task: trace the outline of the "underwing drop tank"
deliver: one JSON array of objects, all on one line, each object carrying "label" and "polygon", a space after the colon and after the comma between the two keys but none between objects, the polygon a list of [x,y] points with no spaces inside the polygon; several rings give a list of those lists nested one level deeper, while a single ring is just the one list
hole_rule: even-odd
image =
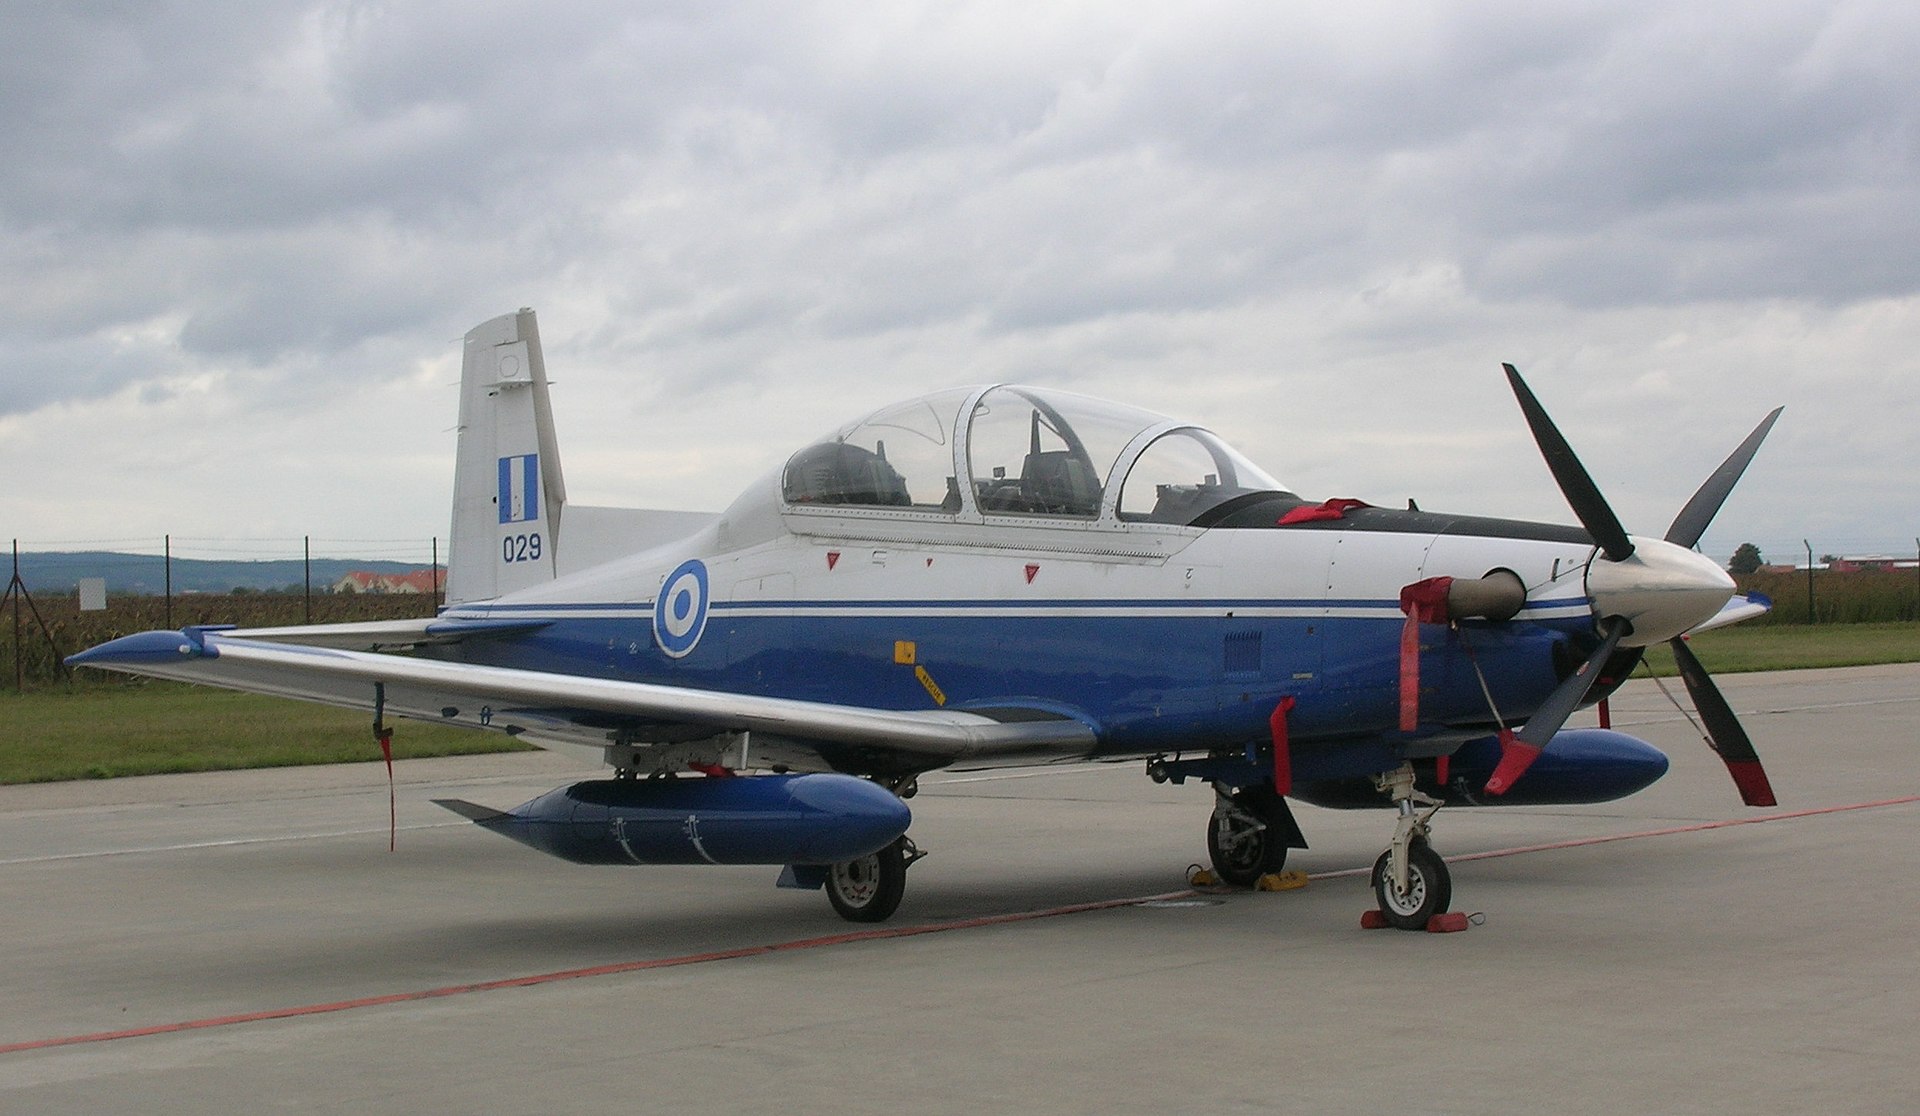
[{"label": "underwing drop tank", "polygon": [[903,835],[912,820],[908,806],[888,790],[868,781],[843,774],[818,773],[800,775],[594,780],[558,788],[504,813],[456,799],[435,802],[491,830],[556,857],[581,864],[837,864],[875,853]]}]

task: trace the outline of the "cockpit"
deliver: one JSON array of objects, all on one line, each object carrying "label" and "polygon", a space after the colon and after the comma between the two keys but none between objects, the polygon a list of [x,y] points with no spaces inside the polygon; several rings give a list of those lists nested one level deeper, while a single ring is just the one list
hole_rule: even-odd
[{"label": "cockpit", "polygon": [[868,509],[973,520],[1131,522],[1185,525],[1231,499],[1251,493],[1285,493],[1287,489],[1210,432],[1148,411],[1061,391],[1009,385],[954,389],[886,407],[804,448],[789,459],[782,476],[782,495],[789,509]]}]

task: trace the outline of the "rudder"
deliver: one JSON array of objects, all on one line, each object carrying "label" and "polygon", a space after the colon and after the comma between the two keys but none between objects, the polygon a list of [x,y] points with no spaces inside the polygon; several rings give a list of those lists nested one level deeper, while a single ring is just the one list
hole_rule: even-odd
[{"label": "rudder", "polygon": [[558,536],[566,499],[535,312],[525,308],[478,325],[465,335],[452,526],[448,563],[447,601],[450,605],[489,599],[548,581],[556,575]]}]

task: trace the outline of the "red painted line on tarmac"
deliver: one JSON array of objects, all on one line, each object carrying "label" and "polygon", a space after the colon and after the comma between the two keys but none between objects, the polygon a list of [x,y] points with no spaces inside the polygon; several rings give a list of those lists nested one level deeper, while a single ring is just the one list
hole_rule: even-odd
[{"label": "red painted line on tarmac", "polygon": [[[1071,904],[1043,909],[908,926],[871,929],[711,952],[631,961],[353,999],[151,1025],[142,1027],[0,1044],[0,1055],[335,1013],[484,992],[788,952],[994,926],[1199,896],[1199,891],[1185,889],[1160,894]],[[1920,803],[1920,795],[1811,809],[1485,851],[1445,858],[1454,863],[1584,847],[1617,842]],[[1333,879],[1368,874],[1370,867],[1314,873],[1310,879]]]},{"label": "red painted line on tarmac", "polygon": [[141,1027],[0,1044],[0,1055],[334,1013],[483,992],[530,987],[563,981],[644,971],[870,941],[893,939],[1028,921],[1193,896],[1197,893],[1185,889],[1164,894],[1063,905],[1051,908],[900,927],[880,928],[703,953],[630,961],[368,997],[159,1024]]}]

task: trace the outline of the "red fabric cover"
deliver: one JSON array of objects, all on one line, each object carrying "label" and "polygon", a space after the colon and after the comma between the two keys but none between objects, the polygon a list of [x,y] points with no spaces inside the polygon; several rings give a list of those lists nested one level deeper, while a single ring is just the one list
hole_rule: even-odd
[{"label": "red fabric cover", "polygon": [[1446,623],[1449,618],[1447,601],[1449,589],[1454,579],[1450,577],[1435,577],[1407,585],[1401,590],[1400,607],[1408,615],[1401,636],[1399,671],[1400,699],[1400,731],[1411,733],[1418,728],[1419,669],[1419,623]]},{"label": "red fabric cover", "polygon": [[1284,797],[1291,793],[1291,770],[1287,720],[1290,712],[1295,706],[1297,700],[1292,695],[1281,698],[1270,717],[1270,729],[1273,745],[1273,763],[1275,791]]},{"label": "red fabric cover", "polygon": [[1544,749],[1520,742],[1510,729],[1502,729],[1499,734],[1502,751],[1502,757],[1485,786],[1485,792],[1495,795],[1504,794],[1525,772]]},{"label": "red fabric cover", "polygon": [[1750,806],[1765,807],[1777,806],[1777,802],[1768,779],[1758,759],[1750,761],[1726,761],[1726,766],[1734,779],[1745,803]]},{"label": "red fabric cover", "polygon": [[1277,521],[1278,525],[1290,525],[1308,522],[1338,520],[1344,518],[1347,511],[1372,506],[1361,500],[1342,498],[1329,500],[1319,505],[1296,507],[1285,514]]},{"label": "red fabric cover", "polygon": [[389,852],[394,852],[397,848],[397,796],[394,779],[392,747],[392,729],[383,726],[375,730],[376,740],[383,755],[389,780],[390,800],[390,833]]}]

